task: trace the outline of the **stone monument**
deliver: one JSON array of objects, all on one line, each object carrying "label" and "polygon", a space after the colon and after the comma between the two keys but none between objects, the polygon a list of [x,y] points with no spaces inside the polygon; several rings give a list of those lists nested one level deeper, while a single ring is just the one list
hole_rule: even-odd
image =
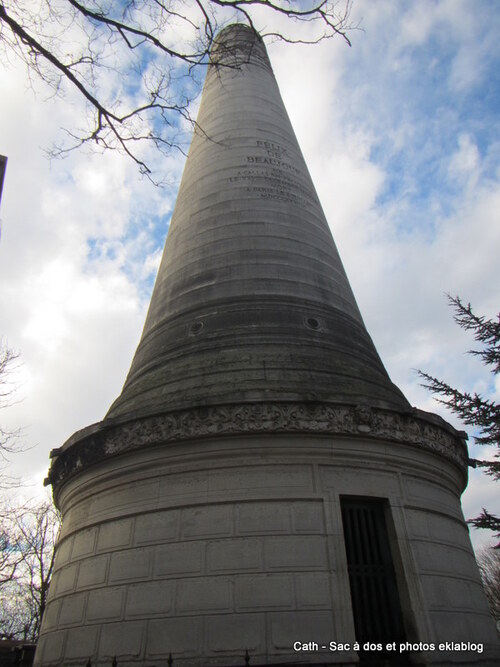
[{"label": "stone monument", "polygon": [[119,666],[353,665],[376,659],[379,664],[456,665],[494,665],[498,656],[494,624],[490,617],[459,501],[467,480],[467,452],[464,436],[438,417],[412,408],[387,374],[364,325],[283,104],[262,39],[248,27],[236,24],[221,31],[213,50],[195,131],[142,337],[121,394],[103,421],[76,433],[53,456],[49,479],[64,521],[35,664],[41,666],[110,665],[115,657]]}]

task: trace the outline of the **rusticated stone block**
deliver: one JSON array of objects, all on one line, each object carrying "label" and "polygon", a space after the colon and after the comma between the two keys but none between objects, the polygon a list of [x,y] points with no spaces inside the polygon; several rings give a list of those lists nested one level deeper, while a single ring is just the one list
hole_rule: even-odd
[{"label": "rusticated stone block", "polygon": [[56,580],[55,585],[55,589],[56,595],[60,595],[74,590],[75,582],[78,570],[78,565],[73,564],[68,566],[67,566],[58,571]]},{"label": "rusticated stone block", "polygon": [[66,635],[66,631],[55,631],[43,636],[39,639],[37,650],[43,659],[44,663],[49,664],[52,662],[56,662],[61,658],[64,642]]},{"label": "rusticated stone block", "polygon": [[66,596],[62,599],[62,603],[60,617],[60,625],[63,626],[81,623],[83,619],[87,593],[79,593],[70,596]]},{"label": "rusticated stone block", "polygon": [[455,575],[467,576],[469,573],[473,572],[474,558],[471,551],[459,548],[449,545],[445,545],[430,541],[422,542],[415,541],[414,546],[414,550],[415,556],[422,573],[431,572],[445,575],[449,571],[451,566]]},{"label": "rusticated stone block", "polygon": [[466,525],[462,520],[458,521],[455,517],[441,516],[435,513],[429,513],[428,518],[428,526],[430,538],[437,542],[447,542],[456,546],[460,546],[467,550],[470,550],[470,540],[468,530]]},{"label": "rusticated stone block", "polygon": [[[453,642],[467,642],[482,643],[486,644],[496,642],[498,638],[493,625],[489,621],[489,613],[478,614],[477,619],[482,621],[472,630],[466,614],[462,611],[448,610],[437,610],[430,613],[431,622],[438,636],[443,638],[442,641]],[[476,652],[474,656],[474,664],[478,663],[478,655]],[[444,654],[440,654],[444,664],[446,659]],[[453,659],[452,654],[449,658]],[[463,652],[461,658],[463,660]]]},{"label": "rusticated stone block", "polygon": [[239,572],[251,570],[261,570],[263,561],[262,554],[263,549],[262,540],[257,538],[236,538],[209,542],[207,549],[207,567],[209,572]]},{"label": "rusticated stone block", "polygon": [[115,620],[120,618],[122,613],[123,602],[125,591],[125,587],[110,587],[106,588],[89,591],[86,617],[88,621],[92,621]]},{"label": "rusticated stone block", "polygon": [[106,580],[107,569],[109,557],[105,555],[93,557],[80,562],[77,583],[77,588],[80,589],[103,584]]},{"label": "rusticated stone block", "polygon": [[408,474],[406,476],[406,491],[408,500],[413,504],[417,504],[426,508],[432,508],[442,512],[444,510],[452,516],[460,520],[462,517],[457,507],[455,498],[452,493],[445,488],[435,483],[426,481]]},{"label": "rusticated stone block", "polygon": [[263,650],[265,643],[265,617],[261,614],[237,614],[235,615],[219,615],[206,618],[207,650],[215,652],[239,652],[243,655],[245,648],[252,652]]},{"label": "rusticated stone block", "polygon": [[319,644],[328,644],[328,642],[335,638],[332,613],[329,611],[306,612],[305,613],[297,612],[290,613],[284,612],[269,614],[269,618],[271,631],[271,638],[273,646],[278,649],[291,651],[294,642],[303,637],[309,641],[313,641]]},{"label": "rusticated stone block", "polygon": [[167,614],[172,610],[175,587],[175,582],[167,581],[157,581],[153,582],[130,585],[128,588],[125,612],[126,617],[139,617],[143,616],[147,617],[159,614]]},{"label": "rusticated stone block", "polygon": [[221,577],[214,577],[212,578],[199,578],[188,580],[181,580],[177,582],[176,607],[179,613],[188,612],[194,612],[210,610],[215,611],[220,611],[229,610],[231,603],[229,580]]},{"label": "rusticated stone block", "polygon": [[172,576],[170,575],[197,573],[201,571],[202,563],[202,550],[204,546],[202,542],[194,541],[169,544],[157,548],[155,558],[155,576]]},{"label": "rusticated stone block", "polygon": [[330,608],[332,603],[329,582],[330,577],[328,573],[319,574],[298,574],[295,576],[297,596],[297,603],[299,608]]},{"label": "rusticated stone block", "polygon": [[147,657],[151,658],[166,657],[171,653],[183,657],[191,655],[199,655],[203,636],[202,629],[202,621],[199,617],[189,618],[163,619],[156,621],[152,621],[148,624],[147,643]]},{"label": "rusticated stone block", "polygon": [[101,635],[99,647],[99,653],[101,657],[111,659],[115,656],[122,659],[129,657],[137,657],[141,655],[143,646],[143,641],[145,634],[145,624],[142,622],[124,622],[120,623],[108,624],[103,625]]},{"label": "rusticated stone block", "polygon": [[72,559],[76,559],[87,556],[92,555],[95,549],[95,544],[97,532],[97,528],[94,527],[89,529],[83,530],[75,535],[72,555]]},{"label": "rusticated stone block", "polygon": [[406,519],[412,535],[415,537],[429,538],[429,530],[428,521],[429,513],[425,511],[412,508],[406,510]]},{"label": "rusticated stone block", "polygon": [[97,551],[107,551],[113,549],[126,547],[130,544],[132,532],[132,519],[123,519],[125,520],[114,521],[102,524],[100,528],[97,544]]},{"label": "rusticated stone block", "polygon": [[152,543],[160,543],[170,541],[177,538],[179,521],[179,510],[171,510],[158,512],[146,515],[140,515],[136,518],[135,537],[135,544],[140,545]]},{"label": "rusticated stone block", "polygon": [[151,577],[151,569],[152,553],[151,549],[138,549],[131,549],[112,554],[110,563],[109,582],[128,582]]},{"label": "rusticated stone block", "polygon": [[65,650],[65,659],[77,659],[86,660],[95,653],[99,630],[98,626],[85,626],[87,627],[75,628],[67,631],[67,638]]},{"label": "rusticated stone block", "polygon": [[293,531],[297,533],[320,533],[324,531],[323,501],[311,501],[309,502],[296,502],[291,505],[292,515]]},{"label": "rusticated stone block", "polygon": [[245,576],[238,577],[235,583],[235,603],[236,609],[247,610],[251,609],[258,610],[263,610],[283,608],[290,608],[294,607],[293,578],[288,575],[275,575],[261,574],[263,575]]},{"label": "rusticated stone block", "polygon": [[306,536],[266,537],[264,541],[264,553],[266,569],[272,570],[279,569],[325,569],[327,566],[327,558],[325,538],[321,536],[312,535]]},{"label": "rusticated stone block", "polygon": [[237,529],[240,534],[288,533],[290,530],[290,517],[289,504],[277,502],[244,503],[240,504],[237,510]]},{"label": "rusticated stone block", "polygon": [[53,628],[57,625],[60,608],[62,603],[62,599],[61,598],[48,602],[44,615],[44,626],[46,630]]},{"label": "rusticated stone block", "polygon": [[482,610],[486,615],[488,612],[488,607],[484,597],[481,583],[472,581],[465,579],[457,579],[445,576],[431,575],[421,577],[422,586],[430,608],[445,610],[474,609],[477,611]]},{"label": "rusticated stone block", "polygon": [[233,530],[232,505],[223,505],[201,506],[183,510],[181,517],[181,533],[184,538],[189,537],[231,535]]},{"label": "rusticated stone block", "polygon": [[71,537],[59,542],[57,546],[55,559],[54,564],[54,569],[57,570],[61,568],[65,564],[69,561],[71,555],[73,543],[73,535]]}]

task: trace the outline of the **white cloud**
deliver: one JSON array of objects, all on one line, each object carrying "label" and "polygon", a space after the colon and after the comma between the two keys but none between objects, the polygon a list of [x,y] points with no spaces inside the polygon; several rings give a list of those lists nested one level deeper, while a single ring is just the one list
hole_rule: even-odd
[{"label": "white cloud", "polygon": [[[0,247],[0,294],[1,330],[9,345],[20,352],[23,364],[18,377],[20,401],[2,416],[6,427],[22,426],[24,439],[30,450],[14,459],[13,469],[20,474],[38,478],[48,468],[48,450],[59,445],[77,429],[101,419],[111,403],[121,390],[144,320],[152,268],[158,260],[158,241],[154,238],[159,222],[173,208],[170,191],[161,193],[147,182],[138,178],[135,167],[116,154],[96,155],[84,152],[70,154],[65,161],[48,162],[39,146],[48,146],[68,119],[69,109],[61,102],[44,102],[25,91],[21,69],[2,71],[1,86],[10,92],[0,151],[9,158],[2,203],[3,238]],[[143,215],[148,222],[149,234],[138,225]]]},{"label": "white cloud", "polygon": [[480,161],[480,157],[478,148],[472,137],[467,134],[460,134],[458,138],[458,147],[456,152],[451,157],[449,165],[449,172],[451,177],[456,179],[460,185],[467,187],[474,187],[479,177],[478,169]]}]

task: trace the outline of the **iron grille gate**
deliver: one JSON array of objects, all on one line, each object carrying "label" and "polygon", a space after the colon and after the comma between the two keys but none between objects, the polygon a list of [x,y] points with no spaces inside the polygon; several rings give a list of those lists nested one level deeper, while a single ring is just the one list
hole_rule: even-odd
[{"label": "iron grille gate", "polygon": [[341,506],[355,629],[357,641],[362,645],[368,642],[384,645],[391,642],[403,642],[405,638],[400,602],[384,512],[385,504],[383,500],[346,498],[341,498]]}]

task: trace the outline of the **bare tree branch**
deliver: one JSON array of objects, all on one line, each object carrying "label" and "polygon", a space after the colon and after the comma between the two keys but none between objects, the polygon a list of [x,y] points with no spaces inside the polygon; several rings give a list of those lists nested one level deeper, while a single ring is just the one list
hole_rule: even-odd
[{"label": "bare tree branch", "polygon": [[484,547],[477,553],[477,560],[483,584],[490,608],[491,613],[497,624],[497,628],[500,629],[500,550]]},{"label": "bare tree branch", "polygon": [[256,29],[264,19],[263,36],[291,43],[313,44],[337,35],[350,45],[348,36],[351,0],[332,2],[328,0],[306,3],[295,0],[127,0],[119,3],[112,0],[50,0],[34,9],[29,0],[0,0],[0,44],[8,56],[14,52],[25,62],[34,81],[41,78],[60,98],[73,87],[87,107],[81,118],[89,121],[86,129],[68,129],[67,136],[72,142],[52,149],[51,154],[61,156],[74,149],[86,145],[119,151],[134,161],[140,172],[155,182],[152,174],[150,145],[165,154],[177,149],[183,153],[194,124],[189,107],[200,92],[201,75],[209,61],[209,54],[219,28],[237,19]]},{"label": "bare tree branch", "polygon": [[60,523],[58,513],[50,501],[38,503],[34,502],[18,507],[10,507],[6,504],[0,520],[0,638],[36,640],[38,635],[46,606],[48,590],[53,570],[54,560],[54,550]]},{"label": "bare tree branch", "polygon": [[[4,409],[10,406],[15,402],[14,398],[17,387],[14,377],[19,365],[19,355],[0,341],[0,409]],[[4,489],[14,487],[18,485],[18,480],[8,475],[6,469],[10,461],[10,456],[19,452],[23,449],[20,441],[21,429],[6,428],[3,424],[0,424],[0,489]]]}]

